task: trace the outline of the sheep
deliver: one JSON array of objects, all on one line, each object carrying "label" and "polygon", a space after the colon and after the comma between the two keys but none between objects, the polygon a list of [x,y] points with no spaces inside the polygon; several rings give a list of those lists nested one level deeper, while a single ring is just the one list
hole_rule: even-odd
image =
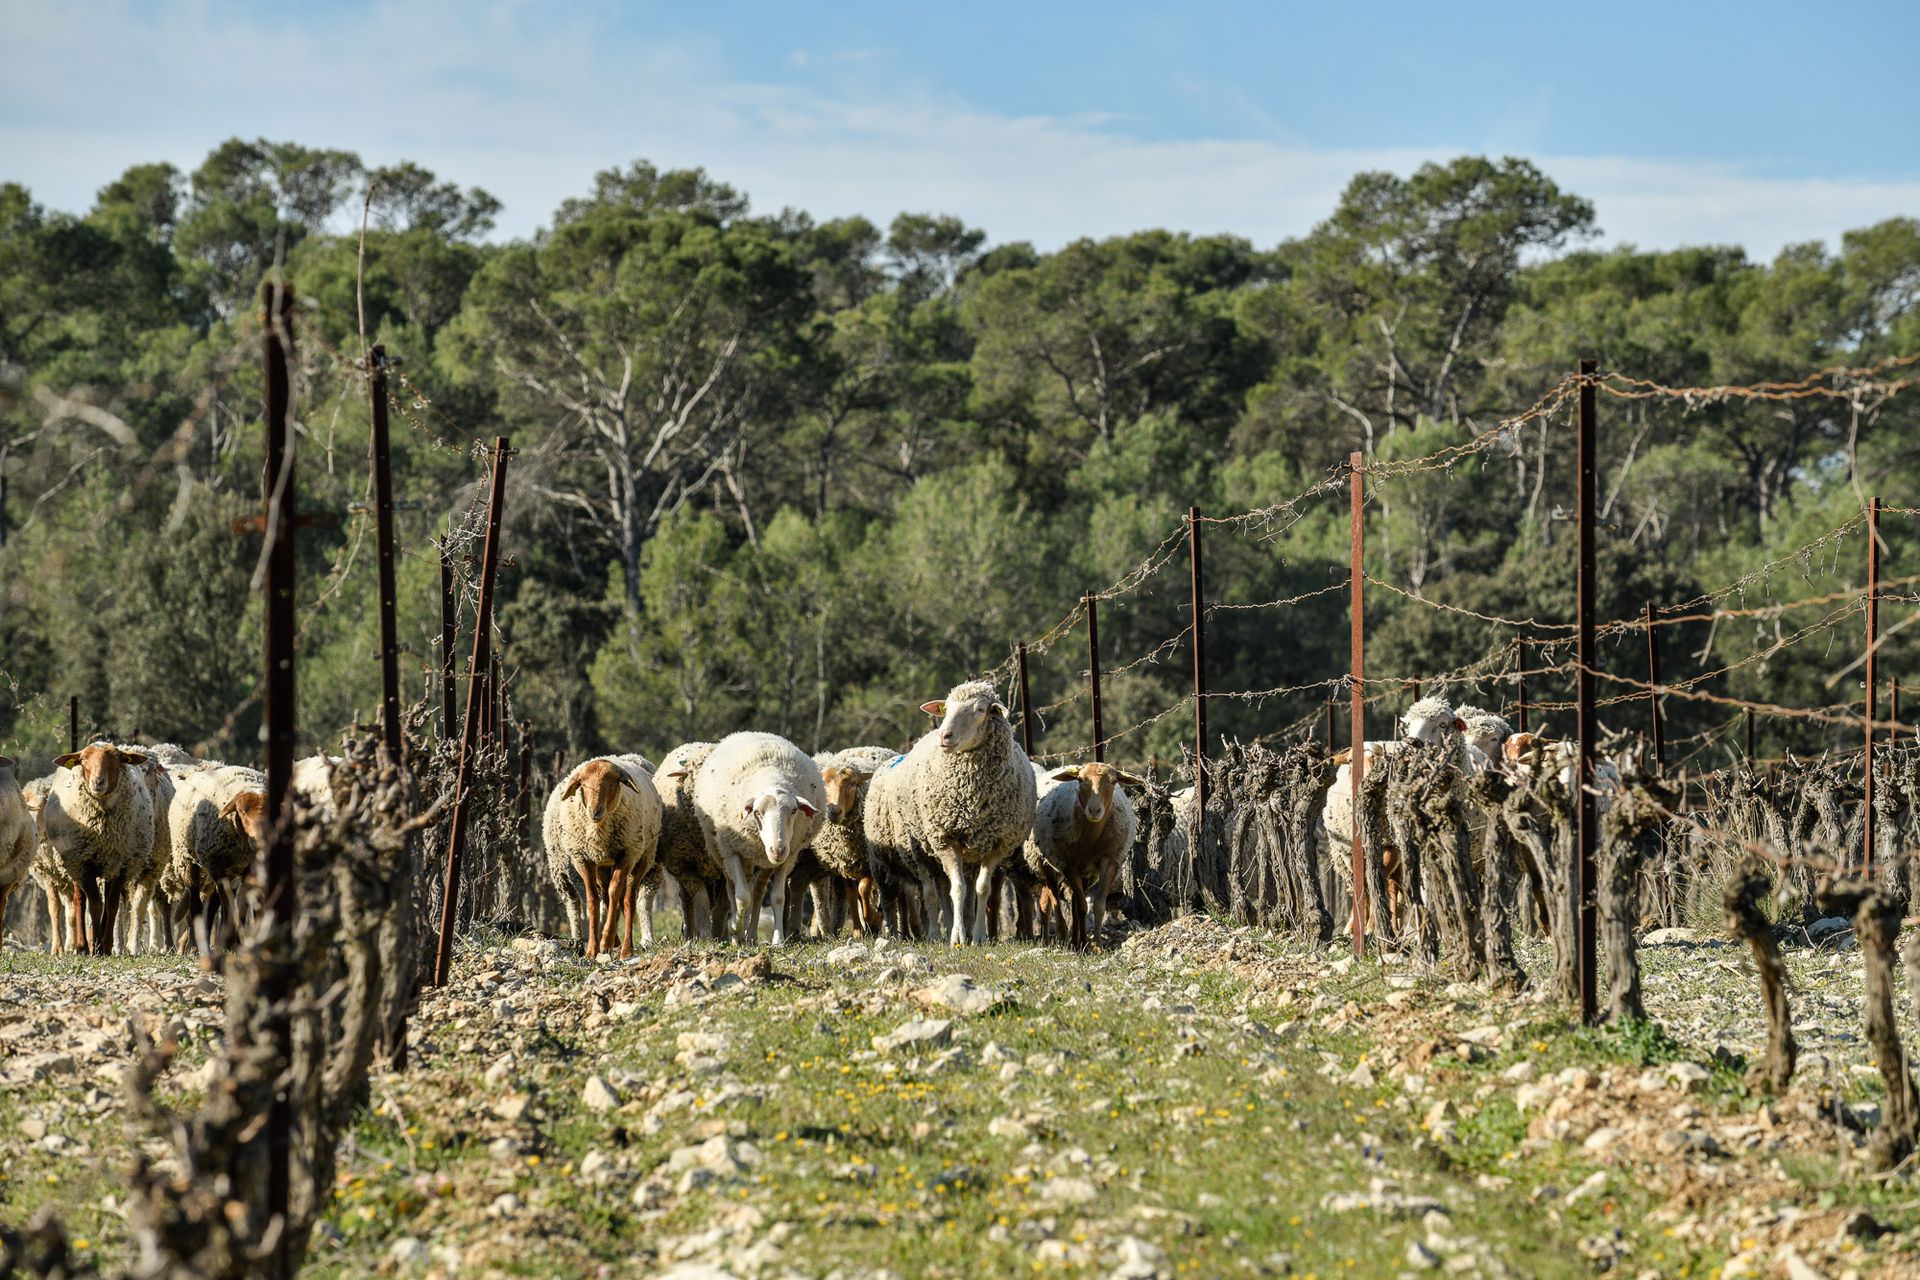
[{"label": "sheep", "polygon": [[251,875],[258,849],[268,833],[267,779],[262,772],[248,767],[204,761],[167,770],[174,791],[166,815],[171,845],[167,866],[160,877],[159,893],[182,909],[183,941],[196,941],[203,958],[211,959],[203,912],[209,897],[220,902],[230,934],[241,926],[233,888]]},{"label": "sheep", "polygon": [[967,682],[953,688],[945,699],[924,703],[921,710],[940,719],[939,728],[922,736],[901,763],[887,767],[875,780],[876,789],[889,774],[903,771],[905,776],[885,789],[886,803],[869,807],[868,846],[879,845],[887,857],[909,864],[914,857],[932,859],[945,872],[951,904],[949,939],[953,945],[985,942],[985,902],[994,869],[1022,845],[1033,825],[1037,788],[1031,763],[1016,741],[1006,708],[988,682]]},{"label": "sheep", "polygon": [[297,804],[309,809],[322,823],[331,821],[335,812],[332,785],[332,772],[344,763],[344,758],[321,753],[295,760],[293,764],[290,783]]},{"label": "sheep", "polygon": [[[1548,739],[1533,733],[1514,733],[1505,740],[1502,753],[1505,767],[1509,772],[1528,777],[1535,775],[1543,765],[1554,768],[1563,787],[1571,795],[1574,789],[1574,772],[1577,765],[1578,745],[1575,741]],[[1596,815],[1605,815],[1621,785],[1619,770],[1612,761],[1602,758],[1594,761],[1593,771]]]},{"label": "sheep", "polygon": [[[827,801],[826,820],[812,846],[821,866],[837,880],[860,928],[869,935],[879,930],[879,912],[869,865],[863,808],[866,789],[880,764],[890,763],[897,753],[866,747],[814,757],[816,764],[821,766]],[[816,928],[825,923],[819,919],[824,904],[816,900]]]},{"label": "sheep", "polygon": [[1051,772],[1049,789],[1038,799],[1032,829],[1023,849],[1026,864],[1067,903],[1070,915],[1070,945],[1083,951],[1089,944],[1089,930],[1097,936],[1103,926],[1107,896],[1122,859],[1133,845],[1139,822],[1131,801],[1117,783],[1139,787],[1141,780],[1108,764],[1096,762]]},{"label": "sheep", "polygon": [[[1364,758],[1369,771],[1397,751],[1414,742],[1453,747],[1460,755],[1461,768],[1470,769],[1468,749],[1464,735],[1467,726],[1443,698],[1427,697],[1414,702],[1400,718],[1401,738],[1393,741],[1366,741]],[[1333,847],[1330,851],[1334,868],[1344,881],[1351,879],[1351,859],[1353,800],[1349,749],[1335,754],[1336,772],[1323,805],[1323,826]],[[1390,918],[1399,918],[1399,852],[1390,848],[1383,851],[1383,874],[1388,886]]]},{"label": "sheep", "polygon": [[28,873],[44,894],[49,918],[48,943],[50,954],[75,953],[86,947],[86,928],[78,907],[79,895],[58,856],[44,838],[44,806],[56,780],[53,774],[28,781],[22,786],[23,802],[34,825],[36,842]]},{"label": "sheep", "polygon": [[729,934],[731,888],[717,853],[709,849],[693,800],[694,781],[717,744],[709,742],[689,742],[664,753],[655,781],[664,808],[657,861],[679,886],[685,936],[721,939]]},{"label": "sheep", "polygon": [[813,842],[824,819],[826,796],[820,770],[800,748],[776,734],[740,731],[722,739],[702,766],[693,786],[695,809],[709,847],[726,871],[735,895],[736,941],[756,944],[762,896],[772,911],[774,946],[786,942],[784,912],[787,881],[799,853]]},{"label": "sheep", "polygon": [[[550,878],[565,905],[571,932],[587,958],[613,948],[618,910],[628,903],[628,883],[645,879],[653,867],[661,827],[662,805],[649,771],[619,758],[602,756],[578,764],[554,789],[544,810],[542,827]],[[622,959],[631,955],[631,933],[621,946]]]},{"label": "sheep", "polygon": [[862,882],[862,895],[878,901],[883,931],[895,937],[911,938],[927,936],[926,904],[931,881],[929,866],[908,844],[896,846],[873,839],[876,829],[902,829],[910,790],[905,755],[897,755],[873,772],[862,803],[862,823],[867,836],[867,876]]},{"label": "sheep", "polygon": [[146,755],[97,741],[80,751],[58,756],[54,762],[60,769],[43,810],[43,832],[89,910],[93,954],[110,954],[116,919],[128,886],[145,871],[153,851],[155,814],[152,794],[142,773]]},{"label": "sheep", "polygon": [[29,810],[16,773],[16,762],[12,757],[0,756],[0,945],[4,945],[4,937],[7,905],[13,891],[27,879],[39,837],[37,817]]},{"label": "sheep", "polygon": [[[120,743],[121,748],[146,756],[140,770],[151,792],[154,808],[153,845],[144,870],[129,886],[128,910],[122,917],[119,935],[127,954],[164,952],[170,939],[169,900],[160,886],[171,859],[171,831],[168,814],[175,787],[167,766],[163,764],[158,750]],[[182,749],[166,744],[170,756]]]}]

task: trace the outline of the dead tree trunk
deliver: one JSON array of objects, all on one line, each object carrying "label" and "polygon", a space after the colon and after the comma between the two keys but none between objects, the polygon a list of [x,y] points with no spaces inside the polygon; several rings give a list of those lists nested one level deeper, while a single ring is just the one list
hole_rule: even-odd
[{"label": "dead tree trunk", "polygon": [[1724,890],[1723,903],[1727,924],[1733,936],[1749,945],[1759,975],[1768,1024],[1768,1043],[1764,1064],[1750,1073],[1750,1085],[1763,1088],[1777,1096],[1787,1092],[1797,1063],[1797,1045],[1792,1032],[1784,966],[1774,934],[1761,905],[1771,888],[1771,878],[1761,861],[1749,858],[1738,868]]},{"label": "dead tree trunk", "polygon": [[1518,845],[1531,857],[1543,880],[1548,916],[1546,927],[1554,948],[1552,993],[1557,1000],[1574,1001],[1579,998],[1576,945],[1579,915],[1571,883],[1574,837],[1569,795],[1554,772],[1542,772],[1518,782],[1499,816]]},{"label": "dead tree trunk", "polygon": [[1894,977],[1895,943],[1901,920],[1900,908],[1891,897],[1866,882],[1850,879],[1824,888],[1818,898],[1823,909],[1852,916],[1864,963],[1865,1031],[1874,1051],[1887,1094],[1881,1120],[1870,1147],[1870,1164],[1877,1172],[1895,1168],[1914,1151],[1920,1099],[1907,1067],[1894,1009]]},{"label": "dead tree trunk", "polygon": [[1619,756],[1615,764],[1620,781],[1601,820],[1600,876],[1598,889],[1599,945],[1606,957],[1608,1020],[1645,1020],[1635,939],[1639,920],[1639,891],[1643,868],[1660,853],[1673,797],[1646,769],[1638,751]]},{"label": "dead tree trunk", "polygon": [[1513,839],[1501,817],[1503,803],[1514,788],[1505,774],[1488,769],[1469,782],[1469,795],[1481,813],[1479,833],[1483,947],[1490,980],[1496,989],[1516,993],[1526,989],[1529,980],[1513,949],[1512,922],[1516,905],[1516,864]]}]

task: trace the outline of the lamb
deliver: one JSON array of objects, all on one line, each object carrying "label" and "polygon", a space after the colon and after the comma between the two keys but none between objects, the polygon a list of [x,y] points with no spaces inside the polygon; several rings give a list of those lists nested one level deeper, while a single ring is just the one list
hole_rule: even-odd
[{"label": "lamb", "polygon": [[[985,942],[985,902],[994,869],[1023,844],[1033,825],[1037,790],[1033,768],[1016,741],[1007,710],[989,683],[971,682],[955,686],[945,699],[923,703],[922,710],[942,720],[938,729],[921,736],[904,760],[883,770],[870,793],[867,826],[870,849],[877,845],[885,858],[910,866],[915,858],[931,858],[946,874],[951,905],[949,940],[954,945]],[[905,775],[882,789],[882,780],[896,772]]]},{"label": "lamb", "polygon": [[169,861],[158,882],[160,895],[182,908],[185,934],[196,941],[203,958],[211,958],[203,912],[208,897],[220,901],[230,932],[240,927],[233,887],[251,874],[258,849],[268,833],[267,778],[260,771],[243,766],[199,762],[167,770],[174,791],[166,815],[171,845]]},{"label": "lamb", "polygon": [[[546,806],[542,826],[550,877],[566,907],[570,929],[587,958],[613,947],[618,909],[628,903],[628,883],[642,880],[651,872],[658,845],[662,814],[661,800],[648,770],[605,755],[576,765],[554,790]],[[631,932],[620,948],[623,959],[631,955]],[[586,924],[582,931],[582,905]]]},{"label": "lamb", "polygon": [[750,945],[757,942],[762,895],[772,912],[774,945],[786,942],[784,913],[787,882],[798,854],[813,842],[824,819],[825,789],[819,769],[801,749],[779,735],[740,731],[720,740],[693,783],[695,808],[709,848],[725,869],[734,889],[736,916],[735,938]]},{"label": "lamb", "polygon": [[719,856],[709,848],[693,802],[694,781],[716,745],[710,742],[689,742],[665,752],[655,780],[663,806],[657,861],[679,886],[685,936],[718,939],[728,935],[731,891]]},{"label": "lamb", "polygon": [[[839,881],[848,906],[863,932],[871,934],[879,930],[878,900],[873,896],[863,809],[866,790],[879,764],[890,763],[897,753],[865,747],[814,758],[821,765],[827,800],[826,819],[812,847],[823,868]],[[822,903],[816,901],[816,918],[821,914]],[[876,759],[884,753],[885,761]]]},{"label": "lamb", "polygon": [[153,853],[154,799],[141,771],[146,755],[97,741],[80,751],[58,756],[54,762],[61,770],[47,798],[43,815],[44,834],[89,910],[93,954],[104,956],[111,951],[115,922],[128,886],[145,871]]},{"label": "lamb", "polygon": [[37,817],[29,810],[16,773],[16,762],[12,757],[0,756],[0,944],[4,944],[4,936],[7,905],[13,891],[27,879],[39,837]]},{"label": "lamb", "polygon": [[1070,916],[1070,945],[1083,951],[1089,944],[1089,930],[1096,936],[1103,927],[1107,895],[1122,860],[1133,845],[1139,822],[1131,801],[1117,784],[1140,786],[1142,781],[1106,763],[1096,762],[1050,773],[1051,785],[1038,801],[1030,835],[1023,850],[1027,865],[1067,903]]}]

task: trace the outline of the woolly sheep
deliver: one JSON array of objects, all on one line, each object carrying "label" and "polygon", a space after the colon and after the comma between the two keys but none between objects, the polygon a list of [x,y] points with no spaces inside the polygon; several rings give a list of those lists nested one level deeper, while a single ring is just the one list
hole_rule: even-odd
[{"label": "woolly sheep", "polygon": [[307,808],[322,822],[330,822],[335,814],[332,781],[333,771],[345,762],[343,757],[332,757],[321,753],[294,760],[291,777],[291,787],[298,804]]},{"label": "woolly sheep", "polygon": [[[1370,768],[1408,742],[1418,741],[1436,745],[1463,744],[1462,732],[1466,727],[1446,701],[1437,697],[1425,697],[1411,705],[1400,719],[1401,738],[1393,741],[1368,740],[1365,744],[1365,761]],[[1334,756],[1339,765],[1323,806],[1323,824],[1331,841],[1337,846],[1335,861],[1339,863],[1339,851],[1350,847],[1352,827],[1351,749]]]},{"label": "woolly sheep", "polygon": [[1106,898],[1121,861],[1132,847],[1139,821],[1129,798],[1119,784],[1139,786],[1142,781],[1106,763],[1096,762],[1051,772],[1049,779],[1053,784],[1038,801],[1030,835],[1023,850],[1028,865],[1064,898],[1070,911],[1070,944],[1077,949],[1086,949],[1090,932],[1097,936],[1104,923]]},{"label": "woolly sheep", "polygon": [[[168,901],[160,885],[171,859],[171,831],[168,814],[175,787],[157,749],[119,743],[121,749],[143,755],[146,763],[139,767],[151,793],[154,807],[153,845],[143,872],[129,884],[127,910],[120,919],[119,938],[127,954],[161,953],[167,948]],[[181,750],[168,744],[169,753]]]},{"label": "woolly sheep", "polygon": [[127,886],[145,871],[153,850],[154,799],[140,769],[147,761],[143,754],[99,742],[54,760],[60,771],[46,801],[42,819],[45,837],[86,902],[90,916],[92,948],[96,956],[110,953],[115,923]]},{"label": "woolly sheep", "polygon": [[905,860],[915,855],[933,859],[945,872],[951,905],[949,940],[954,945],[985,942],[985,902],[993,870],[1024,843],[1033,825],[1037,788],[1031,763],[1016,741],[1006,708],[988,682],[967,682],[953,688],[945,699],[924,703],[922,710],[941,719],[939,728],[922,736],[902,762],[881,774],[904,770],[903,786],[889,786],[887,803],[869,808],[868,845],[879,844],[889,856]]},{"label": "woolly sheep", "polygon": [[735,897],[736,941],[756,944],[762,896],[772,913],[774,945],[786,942],[784,913],[787,882],[798,854],[812,843],[824,818],[825,790],[819,769],[799,747],[776,734],[740,731],[721,740],[700,770],[694,788],[695,808],[709,846],[727,872]]},{"label": "woolly sheep", "polygon": [[[821,766],[827,801],[825,822],[814,841],[813,849],[823,868],[838,880],[862,930],[871,934],[879,929],[878,902],[874,899],[863,810],[866,790],[878,768],[891,762],[897,754],[881,748],[861,747],[814,758]],[[822,905],[816,901],[816,920]]]},{"label": "woolly sheep", "polygon": [[207,899],[217,900],[225,913],[228,931],[238,931],[240,922],[233,888],[251,875],[259,846],[267,833],[268,812],[265,774],[250,767],[198,761],[167,770],[174,791],[166,816],[171,844],[169,861],[158,886],[162,896],[179,907],[185,934],[197,941],[203,957],[209,956],[208,939],[200,926]]},{"label": "woolly sheep", "polygon": [[27,879],[38,840],[38,825],[35,815],[30,812],[16,774],[16,763],[12,757],[0,756],[0,945],[3,945],[7,905],[13,891]]},{"label": "woolly sheep", "polygon": [[693,802],[693,783],[717,744],[710,742],[689,742],[678,746],[664,754],[654,780],[664,807],[657,860],[679,887],[685,937],[719,939],[728,935],[731,891],[717,853],[709,848]]},{"label": "woolly sheep", "polygon": [[44,894],[49,918],[48,946],[51,954],[75,953],[85,948],[86,930],[80,907],[80,895],[57,855],[44,838],[44,806],[56,780],[55,774],[29,780],[22,787],[23,801],[35,828],[36,845],[30,863],[29,874]]},{"label": "woolly sheep", "polygon": [[[628,881],[644,879],[652,868],[659,837],[662,807],[649,771],[604,755],[578,764],[555,788],[546,805],[542,826],[550,878],[565,904],[571,931],[587,957],[612,948],[618,910],[628,902]],[[622,944],[622,957],[631,955],[630,939]]]},{"label": "woolly sheep", "polygon": [[890,936],[906,938],[926,937],[929,932],[928,903],[936,894],[932,878],[932,865],[904,837],[899,844],[874,839],[875,830],[906,831],[906,811],[911,795],[906,755],[897,755],[873,772],[862,803],[862,822],[867,838],[867,893],[878,900],[882,927]]},{"label": "woolly sheep", "polygon": [[1463,705],[1456,710],[1456,715],[1463,727],[1461,731],[1467,745],[1469,770],[1477,774],[1498,766],[1501,761],[1503,744],[1514,732],[1512,724],[1499,714],[1469,705]]}]

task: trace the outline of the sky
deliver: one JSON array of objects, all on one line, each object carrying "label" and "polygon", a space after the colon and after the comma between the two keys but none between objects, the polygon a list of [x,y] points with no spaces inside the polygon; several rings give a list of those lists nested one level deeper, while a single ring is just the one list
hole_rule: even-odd
[{"label": "sky", "polygon": [[965,3],[527,3],[520,0],[312,0],[296,5],[210,0],[0,0],[0,181],[21,181],[44,206],[78,211],[128,165],[166,159],[188,172],[225,137],[260,137],[354,150],[371,165],[410,160],[503,201],[498,238],[532,235],[564,198],[589,192],[594,172],[642,157],[664,167],[701,166],[768,212],[794,206],[820,219],[861,213],[883,224],[900,210],[957,214],[999,242],[1026,239],[1042,248],[1149,227],[1239,234],[1264,247],[1311,230],[1355,173],[1474,154],[1523,156],[1594,205],[1605,244],[1739,244],[1758,257],[1895,216],[1920,216],[1920,3],[1616,3],[1567,11],[1537,4],[1413,3]]}]

